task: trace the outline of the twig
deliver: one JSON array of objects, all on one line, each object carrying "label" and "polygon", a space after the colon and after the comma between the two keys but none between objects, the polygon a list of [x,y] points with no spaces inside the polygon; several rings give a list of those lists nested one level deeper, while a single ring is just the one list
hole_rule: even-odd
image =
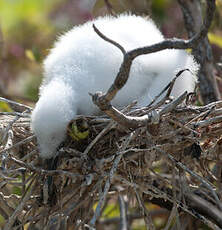
[{"label": "twig", "polygon": [[0,154],[7,151],[15,148],[23,144],[28,143],[36,137],[33,135],[30,136],[19,142],[15,143],[15,144],[0,151]]},{"label": "twig", "polygon": [[119,230],[126,230],[128,229],[127,218],[127,209],[125,201],[123,196],[121,195],[119,195],[118,198],[120,210],[120,225]]},{"label": "twig", "polygon": [[177,210],[177,206],[175,203],[173,206],[173,209],[172,209],[169,217],[166,225],[164,229],[164,230],[168,230],[170,227],[171,223],[173,219],[176,215]]},{"label": "twig", "polygon": [[118,48],[119,48],[123,55],[127,54],[126,53],[126,50],[118,43],[107,37],[99,31],[97,27],[96,28],[95,24],[93,24],[93,28],[96,33],[104,40],[112,44]]},{"label": "twig", "polygon": [[[221,98],[217,82],[214,73],[213,69],[215,68],[214,65],[212,50],[211,46],[209,43],[207,36],[203,39],[201,39],[199,43],[192,49],[192,53],[197,61],[200,65],[199,78],[200,83],[199,86],[202,98],[205,104],[217,100],[221,100]],[[201,1],[179,0],[178,1],[182,10],[185,24],[188,33],[189,39],[199,30],[203,20],[202,17]],[[215,10],[215,3],[209,4],[209,1],[207,1],[207,5],[206,16],[203,24],[209,24],[209,16],[213,14]]]},{"label": "twig", "polygon": [[205,200],[199,196],[198,196],[194,194],[191,194],[187,196],[187,200],[189,201],[189,206],[192,208],[196,208],[194,209],[200,213],[202,213],[208,218],[206,219],[211,219],[215,221],[221,229],[222,227],[222,223],[221,210],[217,209],[214,205],[206,200]]},{"label": "twig", "polygon": [[207,120],[200,121],[195,123],[193,123],[193,126],[196,128],[206,127],[210,125],[222,122],[222,116],[218,116],[211,118]]},{"label": "twig", "polygon": [[203,178],[194,172],[192,171],[180,162],[175,159],[174,158],[171,154],[168,154],[161,150],[160,148],[156,147],[157,151],[158,151],[163,154],[168,156],[168,158],[178,166],[187,172],[196,179],[202,183],[205,187],[209,189],[209,190],[212,194],[216,201],[218,206],[219,206],[220,210],[222,210],[222,206],[221,202],[218,197],[216,193],[210,184]]},{"label": "twig", "polygon": [[183,102],[187,95],[187,92],[184,92],[183,94],[170,103],[165,106],[159,113],[160,116],[167,113],[172,111],[174,109],[180,104]]},{"label": "twig", "polygon": [[[115,159],[113,163],[112,167],[110,171],[108,179],[106,181],[103,193],[100,198],[94,214],[91,220],[90,221],[90,226],[93,228],[95,225],[96,221],[100,215],[101,211],[102,208],[106,198],[106,196],[110,188],[112,181],[114,175],[116,170],[117,170],[118,165],[122,157],[122,154],[118,154]],[[122,150],[125,150],[126,146],[127,147],[134,135],[134,132],[131,132],[128,138],[123,145]]]},{"label": "twig", "polygon": [[170,83],[155,97],[147,107],[150,107],[163,93],[167,91],[166,95],[165,96],[156,106],[156,108],[160,107],[160,105],[162,105],[170,95],[171,93],[176,80],[179,78],[184,71],[187,71],[192,72],[188,69],[184,69],[180,71],[179,71]]},{"label": "twig", "polygon": [[[184,194],[186,200],[186,204],[184,204],[177,200],[177,206],[183,210],[201,221],[208,226],[213,229],[217,229],[217,230],[221,229],[222,225],[221,211],[219,210],[214,206],[210,203],[199,196],[196,195],[192,193],[189,192]],[[176,201],[168,198],[172,196],[172,192],[173,191],[168,188],[163,188],[162,186],[161,191],[165,191],[167,193],[165,196],[159,197],[160,198],[153,196],[151,199],[150,196],[144,199],[152,203],[156,204],[161,207],[168,209],[170,211],[172,210],[174,201]],[[216,224],[213,223],[209,220],[212,219]],[[157,186],[157,183],[154,183],[153,186]],[[167,201],[169,201],[170,202],[166,203],[166,198],[167,196]]]},{"label": "twig", "polygon": [[148,211],[144,204],[144,203],[141,198],[138,191],[136,191],[138,190],[134,188],[135,194],[136,192],[136,197],[139,204],[140,208],[142,211],[143,217],[144,215],[144,220],[146,224],[147,228],[147,230],[152,229],[150,230],[154,230],[156,229],[153,222],[149,212]]},{"label": "twig", "polygon": [[[128,116],[124,114],[112,106],[111,106],[107,109],[103,110],[114,120],[117,121],[117,122],[125,127],[130,128],[138,128],[144,126],[145,126],[150,123],[151,124],[158,123],[160,116],[171,111],[185,99],[187,95],[187,92],[184,92],[183,94],[172,102],[168,104],[159,112],[157,112],[154,110],[147,114],[139,117],[137,116]],[[94,94],[96,95],[93,95],[93,100],[95,104],[100,105],[98,104],[101,103],[96,100],[100,97],[98,94]]]},{"label": "twig", "polygon": [[21,161],[25,161],[30,158],[34,156],[36,153],[37,155],[38,150],[37,152],[37,149],[34,149],[34,150],[25,155],[22,159],[21,157]]},{"label": "twig", "polygon": [[22,161],[15,158],[16,157],[9,156],[9,160],[11,160],[20,166],[24,167],[24,168],[28,169],[33,172],[37,173],[41,175],[46,175],[50,176],[55,175],[59,175],[69,177],[75,180],[77,178],[85,179],[84,178],[84,176],[77,173],[71,173],[67,171],[61,170],[47,170],[35,167],[32,164],[26,163]]},{"label": "twig", "polygon": [[0,96],[0,101],[8,103],[8,104],[14,106],[12,105],[17,106],[23,109],[23,110],[27,110],[31,112],[33,109],[32,108],[28,106],[14,101],[1,97]]},{"label": "twig", "polygon": [[5,196],[4,197],[3,193],[0,193],[0,206],[3,211],[2,213],[4,213],[4,215],[7,219],[14,211],[14,209],[8,205],[8,201],[7,203]]},{"label": "twig", "polygon": [[35,190],[36,185],[35,185],[31,187],[32,188],[28,190],[26,194],[21,201],[13,213],[9,218],[6,224],[3,229],[4,230],[11,230],[12,228],[12,226],[16,220],[17,217],[24,208],[24,207],[26,204],[26,202],[30,199],[31,193],[32,195],[34,188]]},{"label": "twig", "polygon": [[[159,43],[150,46],[139,48],[129,51],[124,54],[123,50],[121,45],[116,42],[111,41],[97,29],[97,33],[104,39],[109,42],[110,42],[120,49],[124,55],[123,61],[121,65],[118,73],[113,83],[109,89],[105,94],[98,92],[92,96],[93,102],[103,111],[109,116],[116,121],[124,126],[129,127],[130,123],[134,123],[134,126],[141,127],[141,118],[137,120],[137,119],[133,118],[130,122],[130,118],[121,113],[115,108],[110,104],[111,100],[115,97],[118,92],[126,83],[128,79],[130,70],[133,60],[137,57],[141,55],[157,52],[166,49],[184,49],[193,48],[203,39],[207,36],[207,33],[212,21],[215,8],[215,0],[207,0],[207,8],[206,17],[204,23],[201,27],[200,31],[189,40],[175,39],[167,39]],[[148,119],[147,117],[143,117],[143,119]]]},{"label": "twig", "polygon": [[[14,135],[12,130],[9,130],[8,133],[8,138],[5,148],[6,149],[10,150],[13,145],[13,137]],[[4,171],[7,167],[6,164],[8,157],[9,153],[8,151],[4,151],[2,154],[1,158],[2,162],[2,165],[1,165]]]},{"label": "twig", "polygon": [[0,144],[3,143],[8,133],[8,132],[11,128],[14,122],[15,123],[19,118],[19,116],[17,116],[11,121],[10,121],[5,129],[1,139]]},{"label": "twig", "polygon": [[115,123],[111,122],[95,137],[95,138],[87,147],[83,153],[82,156],[84,158],[86,157],[88,153],[96,142],[104,135],[115,126]]},{"label": "twig", "polygon": [[0,115],[9,115],[23,117],[28,117],[29,119],[30,115],[29,113],[25,113],[13,112],[0,112]]}]

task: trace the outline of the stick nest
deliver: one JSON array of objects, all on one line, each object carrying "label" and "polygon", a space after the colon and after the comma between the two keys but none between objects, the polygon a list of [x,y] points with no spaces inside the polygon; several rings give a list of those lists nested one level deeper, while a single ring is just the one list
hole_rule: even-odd
[{"label": "stick nest", "polygon": [[[150,202],[173,212],[184,211],[199,219],[210,227],[221,226],[221,217],[216,216],[221,209],[221,194],[220,190],[221,182],[221,163],[222,125],[222,102],[216,102],[203,107],[181,105],[161,116],[159,122],[131,130],[120,126],[115,122],[107,117],[102,116],[78,118],[86,120],[89,125],[89,136],[84,140],[76,141],[67,136],[66,140],[60,148],[56,170],[45,170],[38,154],[37,142],[30,130],[30,110],[19,113],[1,113],[0,120],[1,146],[0,213],[5,219],[4,229],[22,229],[25,225],[27,229],[50,229],[70,229],[74,226],[78,229],[100,225],[105,229],[106,223],[115,225],[122,221],[124,206],[120,201],[123,196],[128,206],[128,218],[140,210],[139,218],[144,218],[147,225],[152,225],[152,220],[149,211],[145,205],[146,202]],[[118,220],[106,217],[104,211],[110,203],[117,205],[119,200],[120,216]],[[139,109],[125,108],[124,113],[133,116],[141,116],[152,110],[148,107]],[[212,207],[213,211],[203,209],[204,205]],[[53,179],[50,186],[49,178]]]}]

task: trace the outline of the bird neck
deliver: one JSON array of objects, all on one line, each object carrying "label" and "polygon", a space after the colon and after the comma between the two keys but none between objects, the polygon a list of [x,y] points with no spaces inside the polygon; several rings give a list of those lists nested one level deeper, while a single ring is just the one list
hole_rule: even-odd
[{"label": "bird neck", "polygon": [[75,102],[75,94],[70,86],[61,81],[51,81],[48,85],[44,86],[44,89],[42,90],[40,98],[32,114],[32,129],[36,135],[40,144],[40,155],[44,158],[50,158],[54,154],[56,149],[61,142],[65,139],[67,126],[70,120],[71,120],[75,117],[77,109]]}]

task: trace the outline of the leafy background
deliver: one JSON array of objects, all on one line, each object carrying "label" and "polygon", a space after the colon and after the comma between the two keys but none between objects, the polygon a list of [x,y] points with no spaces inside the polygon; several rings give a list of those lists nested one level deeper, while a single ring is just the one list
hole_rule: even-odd
[{"label": "leafy background", "polygon": [[[73,25],[81,23],[99,15],[107,14],[107,10],[103,0],[97,0],[93,8],[89,0],[0,0],[0,13],[1,43],[0,49],[1,53],[0,74],[0,96],[7,95],[15,99],[28,103],[34,104],[38,97],[38,87],[41,81],[42,75],[42,61],[47,54],[54,41],[58,35],[71,28]],[[164,33],[166,37],[187,37],[183,25],[182,15],[176,0],[157,0],[153,1],[145,0],[138,1],[120,0],[109,0],[116,12],[131,11],[146,14],[151,14],[153,18]],[[209,39],[213,45],[216,61],[220,61],[220,57],[222,52],[222,1],[217,1],[218,8],[216,14],[213,26],[209,35]],[[1,103],[0,109],[5,111],[5,106]],[[147,10],[149,5],[151,5],[151,10]]]}]

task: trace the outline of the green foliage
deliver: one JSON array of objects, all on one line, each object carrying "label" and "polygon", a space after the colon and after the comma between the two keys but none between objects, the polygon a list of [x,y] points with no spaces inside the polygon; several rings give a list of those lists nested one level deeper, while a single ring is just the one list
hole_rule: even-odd
[{"label": "green foliage", "polygon": [[48,18],[48,14],[52,8],[55,4],[56,3],[60,1],[61,0],[46,0],[48,1],[42,0],[0,0],[0,16],[1,24],[3,32],[7,34],[17,28],[17,26],[23,22],[27,22],[38,27],[40,26],[46,28],[48,28],[47,27],[49,23]]},{"label": "green foliage", "polygon": [[7,103],[3,102],[0,101],[0,111],[3,112],[11,112],[12,111],[10,107]]},{"label": "green foliage", "polygon": [[0,215],[0,227],[4,225],[5,221],[5,218],[4,220],[3,216]]},{"label": "green foliage", "polygon": [[214,44],[221,48],[222,48],[222,36],[217,35],[213,33],[208,33],[208,37],[210,41],[211,44]]},{"label": "green foliage", "polygon": [[105,218],[109,217],[107,218],[118,217],[120,214],[119,207],[120,206],[116,205],[116,203],[111,203],[107,205],[103,213],[103,217],[107,217]]},{"label": "green foliage", "polygon": [[152,1],[152,13],[159,17],[159,18],[163,19],[166,12],[165,12],[167,7],[168,7],[170,2],[172,1],[168,0],[154,0],[156,1]]},{"label": "green foliage", "polygon": [[37,101],[38,97],[38,91],[39,91],[38,89],[41,81],[41,77],[35,76],[37,77],[33,77],[33,76],[31,77],[27,80],[26,81],[24,85],[23,92],[24,90],[24,95],[25,97],[34,101]]},{"label": "green foliage", "polygon": [[12,191],[12,193],[17,195],[21,196],[22,194],[21,188],[16,186],[13,186]]},{"label": "green foliage", "polygon": [[[55,30],[55,25],[50,17],[53,12],[62,0],[0,0],[0,28],[2,31],[3,37],[4,59],[7,60],[5,68],[8,76],[3,76],[2,72],[0,75],[0,79],[7,79],[6,82],[10,79],[11,88],[16,88],[11,94],[20,94],[36,102],[38,95],[38,89],[42,75],[41,63],[48,51],[47,50],[54,39],[56,33]],[[0,104],[0,111],[8,111],[7,105]],[[18,83],[22,81],[22,85]],[[24,81],[20,79],[26,79]],[[3,86],[4,88],[4,81]]]}]

